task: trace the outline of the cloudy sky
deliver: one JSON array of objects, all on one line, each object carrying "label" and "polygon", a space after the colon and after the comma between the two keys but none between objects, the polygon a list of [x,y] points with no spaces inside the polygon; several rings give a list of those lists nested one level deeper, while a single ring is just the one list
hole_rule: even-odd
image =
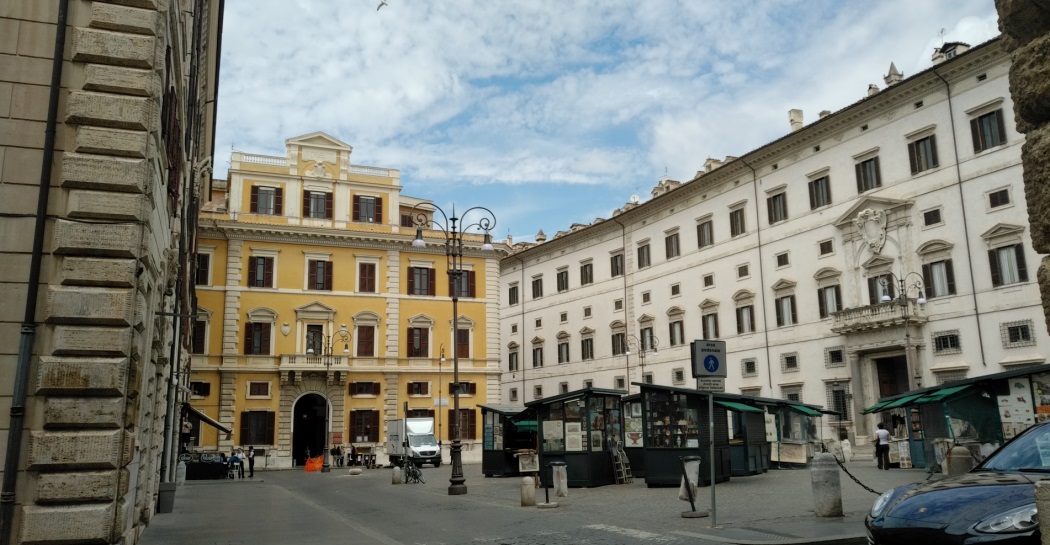
[{"label": "cloudy sky", "polygon": [[635,195],[648,201],[651,188],[664,176],[688,182],[708,157],[744,154],[789,132],[788,109],[804,109],[807,124],[822,110],[836,111],[862,98],[871,82],[881,87],[891,61],[908,77],[930,66],[932,50],[944,41],[983,42],[999,34],[993,0],[519,0],[391,0],[378,11],[379,0],[226,0],[218,111],[215,176],[225,178],[231,150],[283,156],[286,138],[321,130],[353,146],[353,164],[400,169],[403,194],[432,200],[447,211],[485,205],[497,214],[496,239],[532,240],[540,228],[549,236],[574,224],[605,218]]}]

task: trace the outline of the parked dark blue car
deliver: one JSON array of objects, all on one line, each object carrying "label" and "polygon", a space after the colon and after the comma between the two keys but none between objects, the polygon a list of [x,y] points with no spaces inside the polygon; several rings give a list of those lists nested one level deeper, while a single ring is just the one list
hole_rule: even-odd
[{"label": "parked dark blue car", "polygon": [[992,543],[999,545],[1039,545],[1040,535],[1035,497],[1035,482],[1050,478],[1050,421],[1032,426],[1004,445],[969,473],[936,481],[911,484],[893,489],[881,495],[874,503],[865,521],[869,545],[899,545],[910,544],[933,545]]}]

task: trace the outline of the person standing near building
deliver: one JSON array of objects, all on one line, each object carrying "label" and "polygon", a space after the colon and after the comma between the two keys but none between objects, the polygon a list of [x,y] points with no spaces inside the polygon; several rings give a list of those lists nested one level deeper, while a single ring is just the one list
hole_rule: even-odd
[{"label": "person standing near building", "polygon": [[255,452],[253,446],[249,446],[247,456],[249,468],[249,478],[254,478],[254,466],[255,462],[254,460]]},{"label": "person standing near building", "polygon": [[889,466],[890,433],[885,428],[883,423],[879,421],[875,435],[875,454],[878,468],[888,470]]}]

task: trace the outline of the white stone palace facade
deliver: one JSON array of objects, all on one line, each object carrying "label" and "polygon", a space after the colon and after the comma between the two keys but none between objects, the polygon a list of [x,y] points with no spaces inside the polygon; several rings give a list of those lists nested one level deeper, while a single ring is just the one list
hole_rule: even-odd
[{"label": "white stone palace facade", "polygon": [[1034,273],[1041,257],[1032,249],[1020,160],[1024,136],[1016,132],[1007,76],[1011,61],[997,39],[969,50],[962,44],[944,44],[933,67],[904,80],[892,65],[884,88],[873,86],[861,101],[804,125],[800,111],[790,111],[791,133],[741,156],[709,161],[689,182],[660,181],[647,201],[629,203],[609,218],[577,226],[534,244],[520,244],[502,261],[501,324],[503,402],[520,403],[589,386],[639,391],[631,382],[692,386],[689,343],[700,338],[725,340],[729,367],[725,391],[815,403],[842,414],[823,418],[823,437],[866,443],[877,418],[860,414],[881,397],[936,384],[1045,362],[1050,345]]}]

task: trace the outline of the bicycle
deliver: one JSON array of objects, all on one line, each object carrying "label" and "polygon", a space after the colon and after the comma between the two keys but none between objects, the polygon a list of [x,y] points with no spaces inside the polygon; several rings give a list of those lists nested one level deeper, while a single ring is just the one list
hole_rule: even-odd
[{"label": "bicycle", "polygon": [[418,483],[425,484],[425,480],[420,468],[411,460],[406,460],[402,467],[403,483]]}]

